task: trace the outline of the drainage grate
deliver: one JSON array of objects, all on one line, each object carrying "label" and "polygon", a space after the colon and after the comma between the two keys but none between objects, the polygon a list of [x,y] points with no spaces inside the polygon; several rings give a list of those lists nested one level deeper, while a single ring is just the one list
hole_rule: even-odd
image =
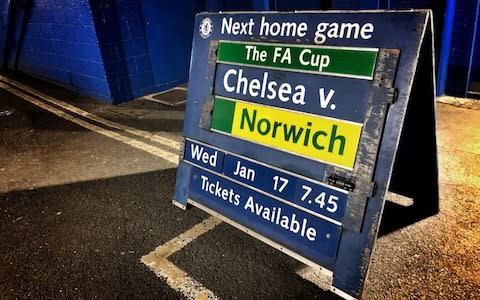
[{"label": "drainage grate", "polygon": [[187,89],[183,87],[176,87],[174,88],[160,93],[148,95],[143,98],[145,98],[151,101],[171,106],[178,106],[183,104],[186,102],[187,94]]}]

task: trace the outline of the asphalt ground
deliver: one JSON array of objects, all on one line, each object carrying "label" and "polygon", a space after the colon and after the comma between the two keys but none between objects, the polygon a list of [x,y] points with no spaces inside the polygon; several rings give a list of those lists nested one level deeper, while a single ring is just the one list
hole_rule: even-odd
[{"label": "asphalt ground", "polygon": [[[75,115],[79,122],[72,122],[0,88],[0,299],[135,299],[181,299],[190,296],[173,286],[169,278],[159,277],[142,262],[142,257],[208,218],[207,214],[195,208],[184,211],[171,204],[176,172],[174,157],[178,151],[174,147],[180,142],[184,106],[171,107],[143,99],[115,106],[110,106],[75,94],[53,85],[17,74],[7,74],[10,78],[92,114]],[[460,102],[454,105],[438,103],[438,132],[441,210],[439,214],[382,236],[378,240],[366,285],[365,299],[480,299],[480,175],[480,107],[474,102]],[[232,299],[339,299],[296,274],[304,265],[227,224],[222,223],[170,254],[169,261],[219,298]],[[38,93],[23,91],[25,95],[46,103]],[[51,103],[46,104],[73,116],[72,112]],[[139,134],[130,128],[139,129],[152,135]],[[78,124],[91,124],[88,129]]]},{"label": "asphalt ground", "polygon": [[[140,261],[143,256],[210,216],[197,209],[182,210],[171,204],[176,174],[175,164],[158,156],[77,125],[4,90],[0,90],[0,110],[8,113],[0,118],[0,256],[0,299],[34,298],[39,299],[77,298],[82,299],[184,299],[184,294],[172,288]],[[302,264],[225,224],[220,224],[215,229],[172,256],[172,260],[222,298],[304,298],[339,299],[295,274]],[[180,141],[184,106],[174,108],[141,99],[127,105],[112,107],[90,99],[83,98],[55,86],[26,77],[9,74],[10,78],[107,119],[175,140]],[[117,133],[178,155],[178,150],[114,129]],[[88,119],[80,118],[103,128],[111,128]],[[212,238],[202,239],[212,232]]]}]

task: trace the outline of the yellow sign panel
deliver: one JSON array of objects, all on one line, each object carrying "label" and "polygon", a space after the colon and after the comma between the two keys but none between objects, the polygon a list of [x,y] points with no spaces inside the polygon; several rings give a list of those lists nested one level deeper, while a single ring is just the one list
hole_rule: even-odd
[{"label": "yellow sign panel", "polygon": [[[308,114],[239,101],[232,101],[232,113],[231,126],[228,131],[220,130],[229,133],[233,136],[295,154],[351,169],[353,169],[362,128],[362,124]],[[226,99],[216,98],[216,101],[231,101]],[[215,126],[211,129],[220,129]],[[216,114],[214,108],[214,120]]]}]

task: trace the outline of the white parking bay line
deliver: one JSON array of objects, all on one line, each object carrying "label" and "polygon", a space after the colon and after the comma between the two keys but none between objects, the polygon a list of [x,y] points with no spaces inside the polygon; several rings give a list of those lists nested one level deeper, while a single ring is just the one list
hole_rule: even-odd
[{"label": "white parking bay line", "polygon": [[63,101],[45,94],[37,90],[16,81],[4,76],[0,75],[0,80],[12,85],[18,88],[35,95],[40,98],[50,103],[76,114],[112,128],[118,129],[131,134],[150,140],[177,150],[181,148],[181,143],[152,133],[115,122],[106,119],[79,108]]},{"label": "white parking bay line", "polygon": [[331,276],[327,276],[325,275],[325,271],[319,270],[309,266],[305,266],[299,270],[295,273],[304,279],[316,285],[321,288],[321,289],[326,291],[330,290],[330,289],[332,285],[332,278]]},{"label": "white parking bay line", "polygon": [[152,154],[165,160],[177,167],[179,159],[178,153],[173,153],[145,143],[128,137],[111,130],[106,129],[83,120],[67,113],[59,109],[34,98],[4,83],[0,83],[0,88],[1,88],[21,98],[62,118],[95,132],[106,136]]},{"label": "white parking bay line", "polygon": [[211,217],[194,226],[190,229],[162,245],[158,247],[150,253],[142,257],[141,261],[146,265],[158,276],[166,280],[168,285],[172,288],[180,292],[188,299],[218,299],[218,297],[214,295],[214,293],[206,288],[194,279],[188,276],[188,274],[170,262],[167,258],[184,247],[189,243],[201,235],[209,231],[222,222],[221,220],[214,217]]}]

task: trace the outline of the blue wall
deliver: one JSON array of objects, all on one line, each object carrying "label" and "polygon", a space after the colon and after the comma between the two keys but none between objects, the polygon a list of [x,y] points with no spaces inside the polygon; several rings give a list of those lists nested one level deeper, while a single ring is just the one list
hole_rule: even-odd
[{"label": "blue wall", "polygon": [[153,72],[153,85],[150,90],[164,90],[188,81],[188,75],[192,43],[195,13],[204,10],[204,4],[200,1],[179,1],[175,2],[155,1],[140,1],[140,5],[143,16],[145,33]]},{"label": "blue wall", "polygon": [[[6,24],[10,0],[0,0],[0,15],[5,22],[0,33],[0,46],[19,58],[4,60],[2,55],[3,66],[54,81],[82,94],[103,100],[108,103],[119,103],[150,93],[167,89],[187,81],[195,13],[204,10],[205,2],[192,0],[186,1],[168,2],[148,0],[17,0],[31,3],[27,14],[14,7],[14,22]],[[8,39],[6,32],[9,27],[13,30]],[[20,25],[26,20],[24,30]],[[7,44],[3,40],[14,41]]]},{"label": "blue wall", "polygon": [[33,0],[30,9],[23,35],[15,38],[22,46],[18,51],[16,66],[9,65],[10,68],[15,68],[23,72],[58,82],[82,94],[105,100],[110,99],[110,93],[97,38],[89,3],[84,0]]},{"label": "blue wall", "polygon": [[[473,49],[470,73],[469,91],[472,93],[467,96],[480,98],[480,2],[477,5],[476,31],[475,40],[473,44]],[[474,85],[471,84],[474,83]]]},{"label": "blue wall", "polygon": [[480,0],[468,0],[466,1],[456,1],[456,5],[455,12],[453,29],[452,46],[449,59],[449,65],[447,77],[446,94],[465,97],[469,83],[469,69],[476,66],[470,64],[472,59],[472,63],[478,61],[473,59],[475,44],[473,39],[474,37],[475,26],[479,26],[477,22],[475,25],[477,10]]},{"label": "blue wall", "polygon": [[90,2],[99,41],[100,41],[100,48],[111,92],[111,103],[120,103],[152,92],[154,85],[154,75],[144,29],[144,22],[141,10],[138,1],[134,0],[91,0]]},{"label": "blue wall", "polygon": [[[199,11],[258,10],[345,9],[378,9],[433,8],[435,18],[437,58],[441,39],[445,1],[423,0],[416,1],[410,0],[270,0],[192,0],[170,1],[147,0],[0,0],[1,29],[0,34],[0,60],[3,66],[57,82],[81,94],[97,98],[109,103],[119,103],[151,93],[164,90],[187,81],[193,29],[194,14]],[[469,78],[478,77],[478,66],[480,59],[474,57],[472,47],[475,13],[475,9],[480,0],[457,1],[451,50],[445,63],[448,67],[446,94],[464,96],[469,82]]]}]

